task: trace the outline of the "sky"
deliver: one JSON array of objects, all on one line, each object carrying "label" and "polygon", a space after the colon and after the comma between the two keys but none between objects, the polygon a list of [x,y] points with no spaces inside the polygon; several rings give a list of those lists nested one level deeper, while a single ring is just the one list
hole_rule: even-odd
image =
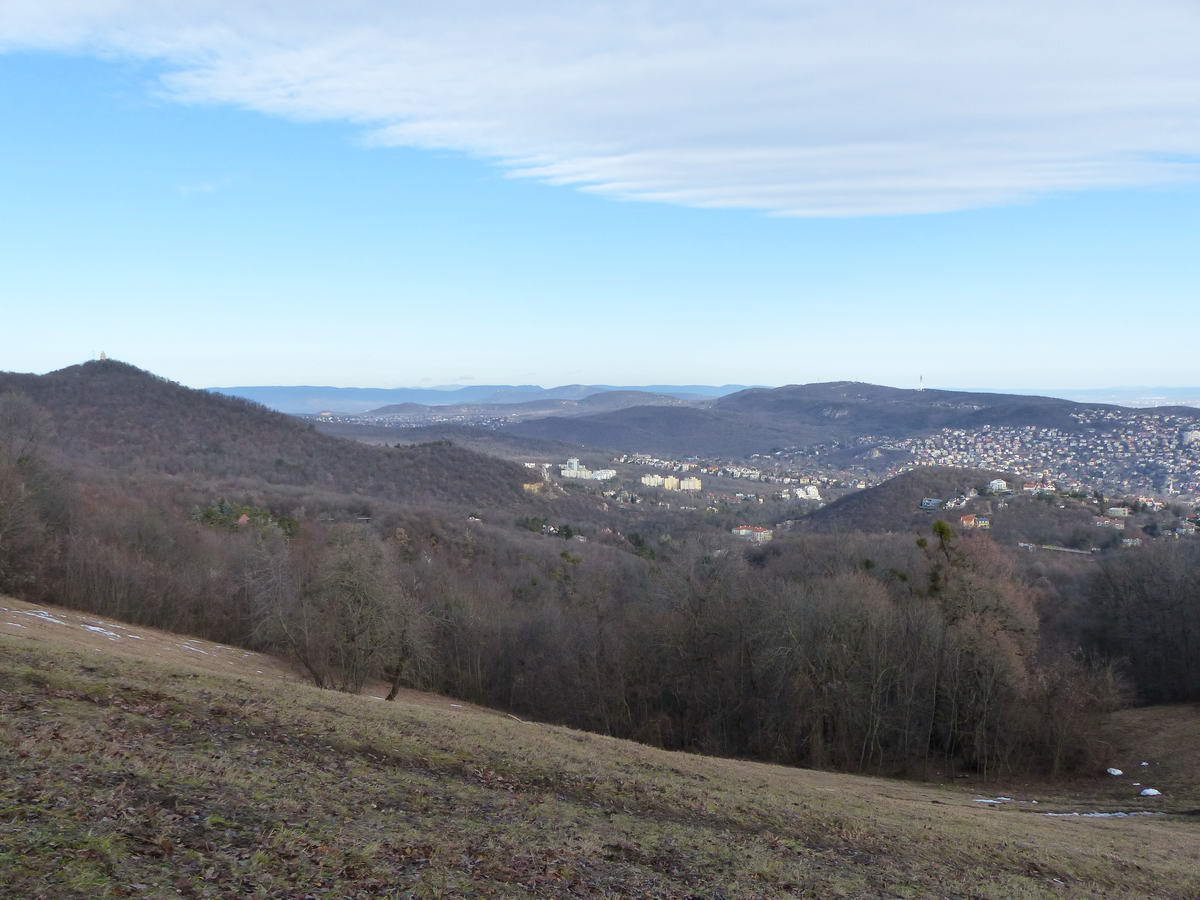
[{"label": "sky", "polygon": [[1200,8],[1193,0],[948,2],[633,2],[410,2],[281,0],[6,0],[0,10],[0,370],[45,372],[105,353],[191,386],[294,384],[386,387],[484,383],[773,384],[851,379],[906,386],[1064,388],[1200,384],[1200,53]]}]

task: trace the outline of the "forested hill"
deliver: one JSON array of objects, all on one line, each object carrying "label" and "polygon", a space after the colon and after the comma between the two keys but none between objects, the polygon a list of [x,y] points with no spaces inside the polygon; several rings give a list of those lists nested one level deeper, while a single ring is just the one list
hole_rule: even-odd
[{"label": "forested hill", "polygon": [[774,389],[748,389],[717,400],[714,408],[726,413],[753,416],[765,416],[799,425],[823,427],[854,434],[868,433],[902,435],[971,422],[996,425],[1034,424],[1029,418],[1041,418],[1037,423],[1070,429],[1076,425],[1070,414],[1089,405],[1054,398],[959,391],[903,389],[857,382],[829,382],[786,386]]},{"label": "forested hill", "polygon": [[852,493],[799,520],[798,527],[803,531],[849,533],[878,533],[913,530],[927,532],[930,523],[937,518],[958,519],[954,510],[927,511],[919,508],[923,498],[949,499],[966,494],[972,489],[983,492],[991,479],[1000,478],[1013,484],[1012,474],[973,469],[938,467],[921,467],[894,477],[874,487]]},{"label": "forested hill", "polygon": [[305,423],[244,400],[180,386],[125,363],[108,360],[90,362],[43,375],[0,373],[0,393],[23,393],[47,414],[53,430],[49,443],[69,459],[119,471],[182,475],[197,474],[210,479],[244,479],[408,502],[508,503],[522,498],[523,467],[443,442],[397,448],[373,447],[321,434]]},{"label": "forested hill", "polygon": [[696,454],[743,455],[770,448],[786,446],[795,442],[792,430],[742,416],[725,414],[710,409],[662,406],[639,406],[626,409],[585,416],[544,418],[525,421],[506,427],[505,432],[524,438],[578,444],[593,448],[687,456]]},{"label": "forested hill", "polygon": [[[962,516],[984,517],[988,522],[988,534],[999,543],[1011,545],[1024,542],[1087,550],[1095,546],[1105,547],[1118,543],[1121,537],[1138,535],[1133,519],[1128,532],[1094,527],[1094,521],[1101,508],[1091,499],[1056,495],[1036,496],[1019,490],[1022,480],[1010,473],[985,470],[941,467],[921,467],[898,475],[872,488],[852,493],[799,520],[795,527],[800,532],[838,534],[911,532],[928,535],[933,522],[942,518],[956,531],[970,530],[962,525]],[[987,493],[987,484],[998,477],[1019,489],[1013,494],[994,495]],[[962,497],[961,505],[932,510],[921,509],[921,501],[926,497],[947,501]],[[972,488],[979,494],[971,497]]]},{"label": "forested hill", "polygon": [[[1044,397],[936,390],[908,390],[854,382],[834,382],[741,390],[713,401],[704,409],[665,409],[641,406],[609,413],[566,420],[540,419],[515,424],[510,431],[523,436],[557,440],[617,450],[693,455],[739,455],[788,447],[885,436],[896,438],[925,434],[944,428],[976,428],[984,426],[1033,426],[1071,431],[1084,427],[1075,416],[1088,410],[1132,414],[1151,412]],[[1187,407],[1164,407],[1152,410],[1200,419],[1200,410]]]}]

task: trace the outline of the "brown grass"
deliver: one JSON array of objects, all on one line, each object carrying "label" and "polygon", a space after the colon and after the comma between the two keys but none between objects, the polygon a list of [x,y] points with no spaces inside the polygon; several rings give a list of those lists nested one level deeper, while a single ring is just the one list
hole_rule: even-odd
[{"label": "brown grass", "polygon": [[[1162,778],[1179,779],[1154,806],[1171,814],[1123,819],[1049,818],[1044,810],[1151,806],[1124,793],[1107,800],[1087,792],[1116,790],[1105,776],[1040,795],[1041,803],[981,804],[964,785],[932,786],[672,753],[563,728],[528,724],[431,695],[410,695],[395,704],[321,691],[303,684],[281,664],[235,650],[204,655],[182,649],[183,638],[136,628],[144,640],[116,639],[80,628],[75,614],[46,609],[64,623],[0,629],[0,892],[6,896],[559,897],[1200,896],[1200,821],[1181,813],[1195,806],[1196,792],[1160,758]],[[0,620],[24,622],[30,609],[5,599]],[[1029,801],[995,783],[986,790]]]}]

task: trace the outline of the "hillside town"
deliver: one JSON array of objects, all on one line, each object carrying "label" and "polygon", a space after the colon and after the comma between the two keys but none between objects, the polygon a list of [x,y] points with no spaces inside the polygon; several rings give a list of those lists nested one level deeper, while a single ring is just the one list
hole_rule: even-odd
[{"label": "hillside town", "polygon": [[[612,463],[649,467],[673,473],[693,473],[697,476],[702,474],[718,479],[750,481],[785,486],[774,491],[777,499],[792,499],[822,502],[820,487],[822,480],[805,474],[774,471],[729,460],[680,460],[641,453],[623,454],[614,458]],[[640,479],[641,483],[648,486],[663,486],[668,483],[666,478],[653,473]],[[690,481],[686,477],[680,480],[681,486],[686,482],[692,486],[665,489],[701,490],[700,477],[693,477]],[[735,495],[740,499],[745,499],[746,494],[742,492]]]},{"label": "hillside town", "polygon": [[[839,498],[877,485],[902,473],[929,467],[982,469],[1013,473],[1015,479],[995,478],[958,494],[920,499],[919,511],[944,518],[961,531],[992,531],[998,518],[1008,521],[1014,502],[1026,517],[1026,500],[1043,500],[1071,524],[1063,532],[1074,544],[1021,542],[1028,549],[1089,554],[1105,549],[1138,547],[1147,539],[1195,538],[1200,526],[1184,492],[1197,493],[1196,457],[1200,449],[1200,432],[1160,415],[1141,416],[1135,427],[1111,427],[1100,412],[1080,420],[1080,432],[1032,428],[982,428],[977,432],[947,429],[925,438],[883,443],[880,453],[906,454],[884,470],[858,476],[840,468],[822,472],[811,457],[800,469],[784,453],[756,454],[741,460],[683,459],[644,453],[621,454],[610,458],[606,467],[591,469],[574,456],[561,465],[526,462],[527,467],[540,470],[543,485],[552,486],[551,472],[557,469],[561,483],[604,482],[596,487],[604,500],[622,508],[641,504],[699,514],[729,514],[740,508],[748,519],[726,529],[734,537],[757,544],[772,541],[778,533],[793,531],[804,517]],[[1137,479],[1107,480],[1092,477],[1112,461],[1131,467],[1168,469],[1181,477],[1168,483],[1169,491],[1146,490]],[[1083,477],[1071,478],[1059,475],[1068,466]]]},{"label": "hillside town", "polygon": [[1068,489],[1127,493],[1150,492],[1166,496],[1200,496],[1200,432],[1194,418],[1158,413],[1134,413],[1091,409],[1071,414],[1079,425],[1078,430],[1067,431],[1054,428],[985,426],[977,430],[945,429],[926,437],[881,442],[878,449],[910,453],[911,464],[951,466],[1006,470],[1037,479],[1049,479]]}]

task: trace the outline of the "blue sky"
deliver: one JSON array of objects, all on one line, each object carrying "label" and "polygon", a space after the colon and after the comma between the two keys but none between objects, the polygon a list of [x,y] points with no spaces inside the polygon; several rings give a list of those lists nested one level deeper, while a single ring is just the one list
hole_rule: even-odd
[{"label": "blue sky", "polygon": [[[106,352],[191,386],[297,383],[372,386],[460,383],[781,383],[850,379],[901,385],[1031,387],[1196,384],[1200,270],[1199,151],[1170,128],[1136,160],[1095,129],[1052,140],[1030,126],[1021,146],[938,181],[945,165],[910,166],[922,146],[999,145],[1001,138],[930,137],[885,155],[875,147],[837,171],[812,161],[809,132],[769,133],[762,121],[741,121],[747,94],[707,113],[670,100],[678,124],[651,126],[654,105],[624,119],[586,111],[596,89],[580,74],[552,98],[562,108],[501,110],[494,122],[449,88],[421,99],[419,112],[391,110],[403,74],[330,65],[329,85],[297,107],[305,77],[282,94],[248,69],[262,49],[237,42],[198,64],[193,50],[161,50],[162,37],[125,44],[36,32],[0,37],[0,155],[0,369],[44,372]],[[829,114],[810,124],[860,146],[861,122]],[[754,152],[731,153],[709,133],[739,128],[759,141]],[[1200,112],[1194,101],[1165,98],[1153,103],[1153,121]],[[929,117],[916,108],[879,140],[884,148]],[[951,106],[928,128],[939,135],[966,115]],[[346,84],[376,99],[360,110],[339,88]],[[610,85],[607,75],[597,82],[635,103],[637,85]],[[1061,161],[1072,142],[1093,148],[1066,167]],[[508,73],[513,97],[527,75],[519,66]],[[298,36],[308,67],[325,60]],[[442,82],[455,86],[474,73],[453,71]]]}]

